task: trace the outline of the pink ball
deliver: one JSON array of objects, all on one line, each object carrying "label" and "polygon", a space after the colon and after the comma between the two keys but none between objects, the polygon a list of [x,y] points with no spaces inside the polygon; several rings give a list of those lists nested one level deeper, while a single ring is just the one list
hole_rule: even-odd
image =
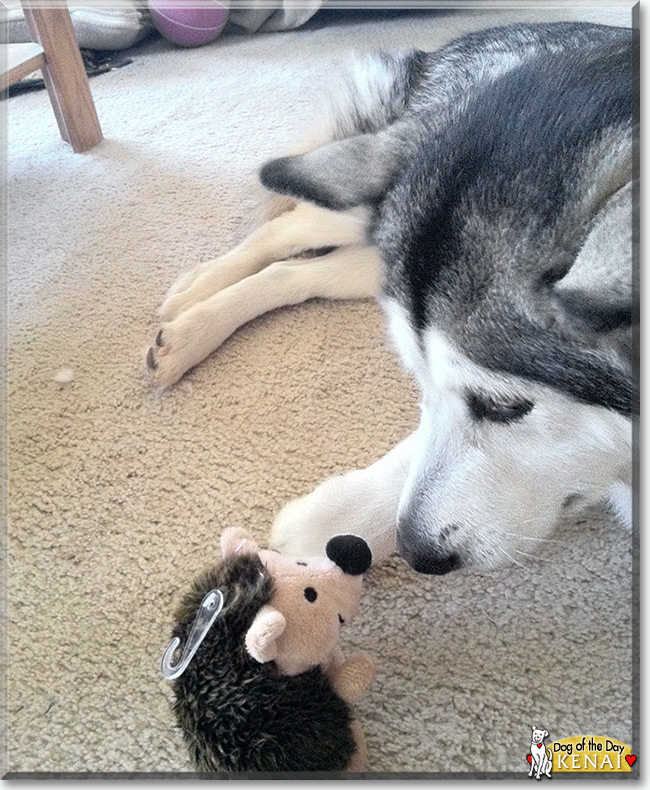
[{"label": "pink ball", "polygon": [[191,8],[173,8],[167,7],[171,0],[149,0],[149,8],[154,26],[167,39],[177,45],[187,47],[194,47],[206,44],[214,40],[220,33],[227,22],[229,7],[229,0],[201,0],[201,7]]}]

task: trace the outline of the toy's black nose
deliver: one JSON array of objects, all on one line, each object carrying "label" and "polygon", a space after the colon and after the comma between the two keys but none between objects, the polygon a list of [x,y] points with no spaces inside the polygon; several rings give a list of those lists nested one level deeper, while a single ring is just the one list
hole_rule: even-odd
[{"label": "toy's black nose", "polygon": [[330,539],[326,546],[326,556],[337,565],[344,573],[355,576],[365,573],[370,567],[372,560],[372,554],[365,540],[355,535],[339,535]]}]

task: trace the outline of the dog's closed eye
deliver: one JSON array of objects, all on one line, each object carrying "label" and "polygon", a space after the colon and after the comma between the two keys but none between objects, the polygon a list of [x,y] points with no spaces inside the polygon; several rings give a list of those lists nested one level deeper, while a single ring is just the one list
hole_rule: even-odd
[{"label": "dog's closed eye", "polygon": [[467,396],[467,402],[473,418],[478,421],[486,420],[491,422],[504,423],[510,423],[521,419],[532,410],[534,404],[528,399],[499,401],[490,397],[469,392]]}]

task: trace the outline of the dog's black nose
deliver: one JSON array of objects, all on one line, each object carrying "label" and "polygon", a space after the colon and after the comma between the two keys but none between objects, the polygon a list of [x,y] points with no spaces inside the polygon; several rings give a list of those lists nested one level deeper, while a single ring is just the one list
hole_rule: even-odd
[{"label": "dog's black nose", "polygon": [[415,571],[426,574],[443,575],[461,567],[462,563],[459,553],[451,552],[437,545],[432,539],[413,534],[413,530],[409,530],[400,518],[397,535],[397,551]]},{"label": "dog's black nose", "polygon": [[419,552],[407,552],[405,553],[400,550],[400,554],[415,571],[425,574],[438,575],[443,575],[448,573],[461,567],[462,563],[460,557],[457,553],[442,555],[431,550],[427,550]]}]

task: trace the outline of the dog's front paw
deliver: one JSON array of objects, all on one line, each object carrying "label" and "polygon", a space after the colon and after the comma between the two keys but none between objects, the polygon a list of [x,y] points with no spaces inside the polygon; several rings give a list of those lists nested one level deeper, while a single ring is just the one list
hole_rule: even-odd
[{"label": "dog's front paw", "polygon": [[148,350],[146,356],[146,366],[152,382],[155,386],[166,388],[174,384],[189,370],[198,364],[213,350],[206,341],[207,332],[201,320],[192,320],[198,318],[187,313],[175,320],[164,324],[157,334],[154,343]]},{"label": "dog's front paw", "polygon": [[327,518],[327,514],[319,513],[318,507],[314,507],[314,495],[310,494],[290,502],[278,513],[272,526],[269,541],[270,547],[287,554],[309,556],[324,556],[327,541],[340,531],[332,520]]},{"label": "dog's front paw", "polygon": [[202,264],[188,271],[181,274],[169,289],[158,311],[158,315],[163,322],[172,321],[183,312],[211,295],[213,291],[205,291],[197,286],[206,266]]},{"label": "dog's front paw", "polygon": [[279,512],[270,531],[270,547],[291,555],[323,556],[328,539],[341,534],[354,534],[363,538],[370,547],[374,563],[386,559],[395,551],[395,528],[397,503],[401,489],[391,480],[379,486],[372,466],[365,470],[357,470],[326,479],[310,494],[290,502]]},{"label": "dog's front paw", "polygon": [[159,315],[162,321],[172,321],[182,314],[243,279],[250,273],[247,268],[248,261],[225,256],[222,258],[205,262],[200,264],[193,269],[179,276],[168,292],[159,310]]},{"label": "dog's front paw", "polygon": [[177,382],[188,369],[182,362],[182,354],[173,345],[166,330],[162,328],[158,331],[153,345],[149,347],[145,359],[147,369],[151,382],[156,386],[166,388]]}]

